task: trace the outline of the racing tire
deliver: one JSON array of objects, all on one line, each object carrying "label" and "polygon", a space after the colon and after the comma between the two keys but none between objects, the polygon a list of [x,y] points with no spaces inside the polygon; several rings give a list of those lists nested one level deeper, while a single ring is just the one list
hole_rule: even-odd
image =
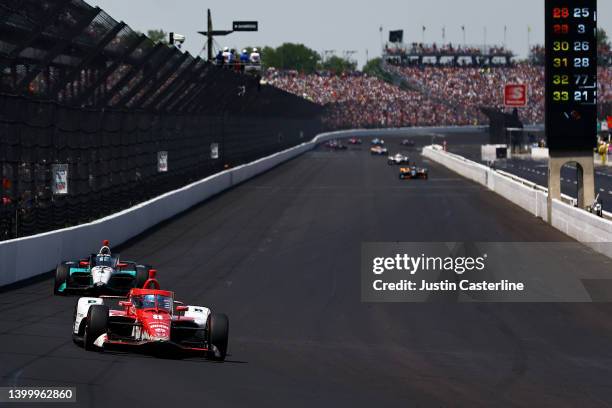
[{"label": "racing tire", "polygon": [[136,274],[134,282],[134,287],[137,288],[143,288],[144,284],[145,284],[149,277],[149,270],[153,268],[152,267],[148,265],[136,265]]},{"label": "racing tire", "polygon": [[55,274],[54,287],[54,295],[58,295],[61,296],[65,294],[59,290],[62,284],[66,283],[69,275],[69,268],[66,263],[62,263],[57,266]]},{"label": "racing tire", "polygon": [[[208,319],[208,346],[212,349],[208,353],[208,358],[217,361],[224,361],[227,353],[227,349],[229,332],[229,319],[226,314],[212,313]],[[213,344],[217,349],[220,355],[215,355],[214,351],[212,351]]]},{"label": "racing tire", "polygon": [[87,314],[87,321],[84,332],[83,343],[85,350],[91,351],[98,350],[94,343],[97,338],[107,332],[109,311],[108,305],[91,305]]},{"label": "racing tire", "polygon": [[75,335],[74,330],[74,324],[76,321],[77,314],[78,310],[78,301],[75,305],[73,315],[72,340],[73,339],[74,344],[82,346],[83,344],[83,335],[84,327],[83,325],[84,321],[81,321],[80,327],[78,332]]}]

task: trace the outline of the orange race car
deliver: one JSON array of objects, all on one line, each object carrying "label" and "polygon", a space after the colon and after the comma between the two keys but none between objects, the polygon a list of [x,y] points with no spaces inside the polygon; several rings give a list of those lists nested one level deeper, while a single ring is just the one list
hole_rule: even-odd
[{"label": "orange race car", "polygon": [[405,167],[400,168],[399,178],[402,180],[409,179],[428,179],[428,169],[424,168],[420,168],[415,166]]}]

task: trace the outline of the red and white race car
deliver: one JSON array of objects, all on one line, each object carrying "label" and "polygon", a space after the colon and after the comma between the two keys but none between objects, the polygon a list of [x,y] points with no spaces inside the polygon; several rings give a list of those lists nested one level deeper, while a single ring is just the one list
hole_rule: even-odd
[{"label": "red and white race car", "polygon": [[[225,314],[213,313],[209,308],[200,306],[187,306],[175,301],[173,292],[159,289],[159,285],[155,279],[156,271],[152,270],[144,289],[136,288],[131,289],[127,297],[81,297],[77,303],[73,323],[73,340],[78,344],[82,344],[86,350],[101,350],[110,348],[135,347],[139,350],[165,352],[191,352],[200,353],[212,360],[224,361],[227,353],[229,326],[229,319]],[[118,307],[111,306],[118,303]]]}]

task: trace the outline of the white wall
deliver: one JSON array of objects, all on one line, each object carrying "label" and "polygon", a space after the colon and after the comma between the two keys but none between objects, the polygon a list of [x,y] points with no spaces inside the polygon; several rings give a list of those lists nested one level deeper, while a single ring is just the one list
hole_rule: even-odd
[{"label": "white wall", "polygon": [[532,147],[531,150],[531,156],[532,158],[537,160],[548,159],[549,157],[549,149],[547,148]]},{"label": "white wall", "polygon": [[[535,216],[548,221],[547,189],[528,181],[501,171],[496,171],[485,166],[468,160],[462,157],[445,152],[438,146],[428,146],[423,151],[423,156],[448,168],[465,177],[481,184],[519,206]],[[605,212],[605,218],[601,218],[559,200],[554,200],[552,207],[552,226],[580,242],[611,258],[612,257],[612,214]],[[570,197],[564,196],[564,201],[571,201]]]}]

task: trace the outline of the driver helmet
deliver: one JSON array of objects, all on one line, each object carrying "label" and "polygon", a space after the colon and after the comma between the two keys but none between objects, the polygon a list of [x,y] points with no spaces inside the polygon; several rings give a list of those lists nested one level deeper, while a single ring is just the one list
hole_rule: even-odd
[{"label": "driver helmet", "polygon": [[102,243],[102,247],[100,249],[99,254],[104,255],[111,255],[110,244],[108,240],[104,240]]}]

